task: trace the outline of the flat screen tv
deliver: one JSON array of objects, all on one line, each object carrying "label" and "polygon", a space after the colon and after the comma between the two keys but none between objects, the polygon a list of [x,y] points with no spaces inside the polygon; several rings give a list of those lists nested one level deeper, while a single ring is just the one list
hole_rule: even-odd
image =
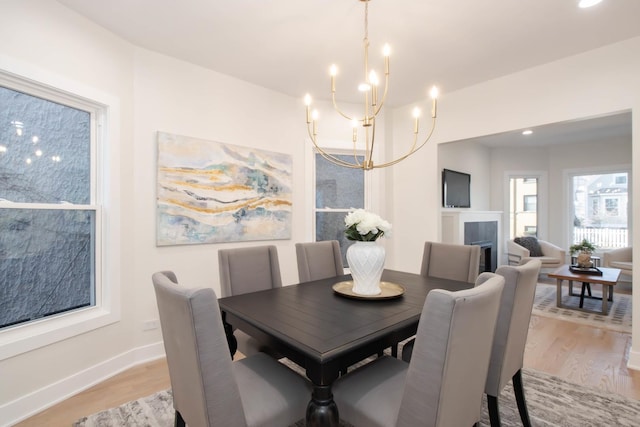
[{"label": "flat screen tv", "polygon": [[450,208],[470,208],[470,174],[447,169],[443,169],[442,174],[442,193],[443,207]]}]

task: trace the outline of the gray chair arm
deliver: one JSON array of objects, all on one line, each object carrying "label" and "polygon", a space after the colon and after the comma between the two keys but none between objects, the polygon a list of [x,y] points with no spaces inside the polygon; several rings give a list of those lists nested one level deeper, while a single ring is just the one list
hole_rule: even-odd
[{"label": "gray chair arm", "polygon": [[524,258],[530,257],[530,251],[522,246],[519,245],[512,240],[508,240],[507,243],[508,265],[520,265]]}]

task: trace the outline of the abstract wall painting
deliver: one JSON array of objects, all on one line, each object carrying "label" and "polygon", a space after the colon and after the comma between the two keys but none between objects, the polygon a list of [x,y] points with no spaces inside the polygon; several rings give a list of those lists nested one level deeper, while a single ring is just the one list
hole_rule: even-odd
[{"label": "abstract wall painting", "polygon": [[166,133],[158,131],[157,192],[157,246],[245,241],[291,239],[292,195],[292,159],[290,155]]}]

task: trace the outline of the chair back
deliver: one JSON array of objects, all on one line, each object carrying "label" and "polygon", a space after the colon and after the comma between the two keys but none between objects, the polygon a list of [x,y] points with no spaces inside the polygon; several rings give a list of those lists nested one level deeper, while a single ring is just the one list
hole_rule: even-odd
[{"label": "chair back", "polygon": [[224,297],[281,287],[282,283],[277,251],[276,245],[260,246],[218,250],[219,272],[222,296]]},{"label": "chair back", "polygon": [[478,287],[456,292],[436,289],[429,292],[420,318],[412,358],[408,368],[404,390],[398,418],[397,426],[469,426],[480,420],[482,400],[499,303],[504,280],[501,276],[494,276]]},{"label": "chair back", "polygon": [[344,271],[340,246],[338,240],[325,241],[301,243],[295,243],[299,280],[301,282],[306,282],[344,275]]},{"label": "chair back", "polygon": [[232,363],[215,292],[211,288],[191,289],[182,287],[172,280],[176,275],[161,271],[152,276],[157,302],[172,390],[174,407],[189,426],[247,426],[241,401],[239,389],[234,376]]},{"label": "chair back", "polygon": [[480,253],[481,249],[479,245],[465,245],[449,244],[433,242],[425,242],[421,271],[421,275],[427,277],[434,277],[462,281],[474,284],[479,272]]},{"label": "chair back", "polygon": [[[534,300],[536,287],[541,266],[541,261],[533,259],[520,266],[500,266],[495,273],[505,278],[505,284],[500,303],[498,318],[491,356],[485,391],[489,395],[497,397],[508,382],[523,366],[523,358]],[[478,277],[478,283],[482,283],[491,277],[484,273]]]}]

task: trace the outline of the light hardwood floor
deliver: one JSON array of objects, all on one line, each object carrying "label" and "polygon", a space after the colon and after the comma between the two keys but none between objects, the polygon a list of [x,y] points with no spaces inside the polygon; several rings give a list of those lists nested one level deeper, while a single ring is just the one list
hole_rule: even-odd
[{"label": "light hardwood floor", "polygon": [[[617,393],[640,401],[640,371],[633,371],[626,368],[631,341],[630,334],[610,331],[569,322],[536,316],[532,316],[524,361],[525,367],[548,373],[565,379],[571,382]],[[18,424],[19,427],[48,427],[69,426],[76,420],[84,416],[169,388],[168,372],[165,359],[157,361],[133,368],[42,412]]]}]

